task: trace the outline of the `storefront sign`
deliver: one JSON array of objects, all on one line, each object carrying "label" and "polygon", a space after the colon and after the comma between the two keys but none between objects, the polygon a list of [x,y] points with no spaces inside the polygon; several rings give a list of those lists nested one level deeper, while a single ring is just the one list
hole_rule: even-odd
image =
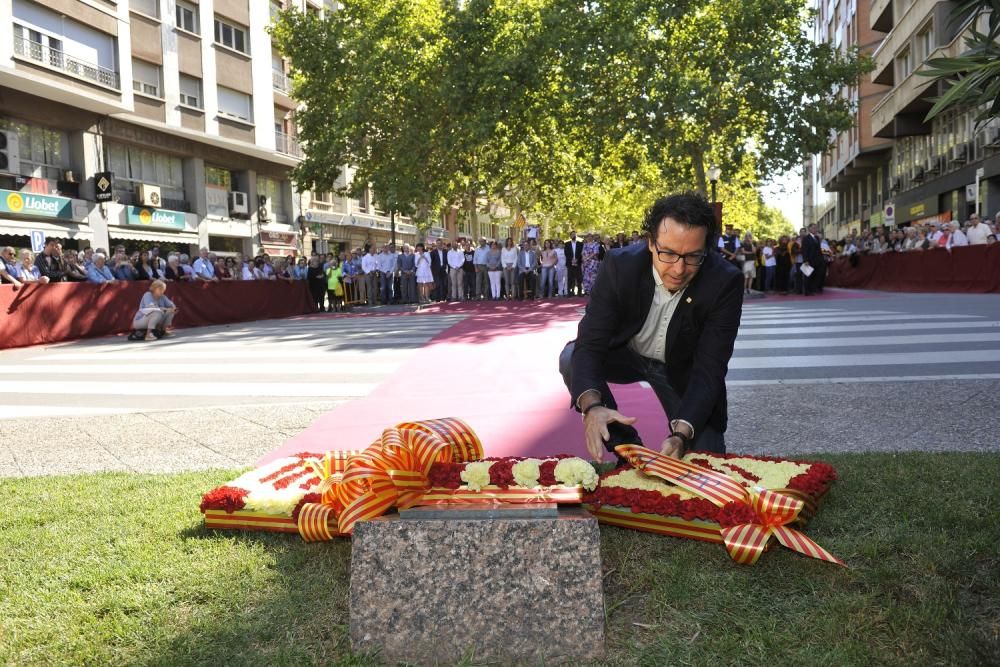
[{"label": "storefront sign", "polygon": [[26,193],[0,189],[0,212],[26,216],[72,219],[73,215],[71,198]]},{"label": "storefront sign", "polygon": [[905,222],[916,219],[932,216],[938,214],[937,197],[930,197],[920,201],[900,208],[897,222]]},{"label": "storefront sign", "polygon": [[132,206],[126,206],[126,224],[131,225],[165,229],[184,230],[186,226],[185,221],[185,214],[181,212]]},{"label": "storefront sign", "polygon": [[279,246],[296,247],[296,234],[289,232],[283,232],[260,230],[260,236],[261,244],[265,244]]},{"label": "storefront sign", "polygon": [[952,221],[952,215],[951,211],[946,211],[939,214],[918,219],[915,220],[910,223],[912,225],[939,224]]}]

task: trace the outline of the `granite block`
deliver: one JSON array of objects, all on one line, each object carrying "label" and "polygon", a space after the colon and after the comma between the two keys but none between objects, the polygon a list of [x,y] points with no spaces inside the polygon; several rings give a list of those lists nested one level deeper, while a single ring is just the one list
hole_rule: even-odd
[{"label": "granite block", "polygon": [[386,517],[356,524],[353,535],[350,601],[350,632],[353,651],[373,654],[390,663],[450,664],[472,656],[476,663],[562,664],[601,659],[604,653],[604,607],[599,532],[596,520],[577,508],[561,509],[555,518],[504,518],[447,520]]}]

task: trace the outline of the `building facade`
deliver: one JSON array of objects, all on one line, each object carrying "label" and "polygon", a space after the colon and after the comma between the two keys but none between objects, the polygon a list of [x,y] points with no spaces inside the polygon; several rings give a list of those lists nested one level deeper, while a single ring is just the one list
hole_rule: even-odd
[{"label": "building facade", "polygon": [[952,22],[951,13],[957,3],[929,0],[833,0],[818,3],[817,38],[844,48],[854,45],[874,59],[875,69],[857,88],[844,91],[859,105],[855,127],[837,137],[831,151],[812,160],[812,200],[803,206],[829,237],[842,238],[850,231],[859,232],[884,225],[895,226],[966,219],[974,210],[988,216],[1000,211],[1000,120],[976,128],[974,109],[948,112],[929,122],[923,120],[943,86],[917,73],[930,58],[960,56],[970,21]]},{"label": "building facade", "polygon": [[[24,0],[0,0],[0,29],[9,32],[0,42],[0,244],[28,248],[32,230],[60,239],[70,248],[109,248],[120,243],[130,248],[157,246],[191,252],[203,245],[220,254],[265,252],[284,255],[313,251],[327,222],[346,246],[388,239],[389,219],[365,201],[335,201],[330,195],[299,193],[288,175],[301,158],[287,64],[273,48],[266,28],[277,11],[287,6],[320,14],[337,8],[328,0]],[[415,240],[416,229],[405,220],[398,227],[402,240]]]}]

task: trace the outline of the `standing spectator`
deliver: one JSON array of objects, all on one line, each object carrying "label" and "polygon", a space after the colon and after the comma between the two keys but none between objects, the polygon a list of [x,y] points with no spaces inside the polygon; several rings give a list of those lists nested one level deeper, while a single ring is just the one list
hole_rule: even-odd
[{"label": "standing spectator", "polygon": [[792,260],[791,274],[789,279],[790,287],[797,294],[803,294],[804,290],[803,274],[801,272],[801,268],[803,263],[802,244],[802,238],[805,233],[805,229],[801,229],[799,235],[791,237],[789,244],[789,253]]},{"label": "standing spectator", "polygon": [[775,290],[783,295],[787,295],[789,288],[789,279],[791,272],[792,263],[789,251],[789,240],[787,236],[783,235],[779,239],[774,248],[775,268]]},{"label": "standing spectator", "polygon": [[400,275],[401,294],[400,303],[410,304],[416,302],[416,259],[408,244],[402,245],[402,252],[397,259],[397,269]]},{"label": "standing spectator", "polygon": [[488,276],[488,269],[486,260],[489,250],[486,239],[482,237],[479,242],[479,246],[475,249],[474,254],[475,289],[472,297],[484,300],[489,299],[490,287]]},{"label": "standing spectator", "polygon": [[215,275],[218,280],[224,282],[230,282],[235,280],[234,272],[233,271],[235,264],[230,256],[226,258],[218,258],[215,265]]},{"label": "standing spectator", "polygon": [[502,267],[501,252],[497,243],[491,240],[486,258],[486,263],[491,296],[492,300],[500,300],[500,286],[502,274]]},{"label": "standing spectator", "polygon": [[[555,269],[555,280],[559,297],[567,296],[567,273],[565,248],[564,244],[556,241],[554,249],[556,255],[557,261]],[[624,234],[619,233],[620,243],[625,243],[625,239]]]},{"label": "standing spectator", "polygon": [[541,285],[538,290],[540,298],[553,298],[556,294],[556,286],[555,281],[556,267],[558,260],[551,240],[546,240],[543,246],[541,253],[540,263],[541,267]]},{"label": "standing spectator", "polygon": [[764,279],[763,292],[773,292],[775,285],[775,277],[777,265],[777,260],[775,256],[774,239],[767,239],[764,246],[761,251],[764,271]]},{"label": "standing spectator", "polygon": [[50,282],[49,277],[42,274],[40,269],[34,261],[35,259],[34,254],[28,249],[22,249],[20,252],[20,263],[13,267],[15,277],[22,283],[31,283],[35,282],[44,284]]},{"label": "standing spectator", "polygon": [[970,216],[967,236],[969,245],[985,245],[987,242],[987,236],[992,233],[988,225],[980,219],[978,214],[974,213]]},{"label": "standing spectator", "polygon": [[293,271],[293,275],[296,280],[306,280],[308,267],[307,264],[307,259],[304,257],[299,257],[296,263]]},{"label": "standing spectator", "polygon": [[937,237],[935,242],[934,240],[934,245],[939,248],[946,248],[950,249],[950,242],[951,230],[949,225],[943,225],[937,232]]},{"label": "standing spectator", "polygon": [[589,295],[592,290],[600,268],[600,244],[594,238],[592,234],[586,234],[583,250],[583,293]]},{"label": "standing spectator", "polygon": [[179,263],[181,271],[183,271],[185,277],[182,280],[194,281],[194,272],[190,262],[190,257],[184,253],[179,254]]},{"label": "standing spectator", "polygon": [[958,222],[952,222],[950,226],[950,232],[948,248],[967,246],[970,244],[966,234],[962,231]]},{"label": "standing spectator", "polygon": [[378,291],[378,262],[375,256],[373,247],[369,246],[365,254],[362,259],[362,268],[364,275],[365,285],[365,289],[367,300],[367,305],[371,306],[375,305]]},{"label": "standing spectator", "polygon": [[88,269],[88,281],[94,283],[115,283],[117,281],[110,269],[106,265],[105,256],[101,253],[94,253],[91,266]]},{"label": "standing spectator", "polygon": [[576,295],[582,294],[583,243],[577,239],[576,231],[572,231],[570,235],[570,240],[564,244],[564,250],[567,261],[567,290],[569,294]]},{"label": "standing spectator", "polygon": [[611,249],[616,249],[626,247],[630,244],[629,243],[624,232],[618,232],[614,240],[611,244]]},{"label": "standing spectator", "polygon": [[17,271],[15,265],[15,249],[9,245],[0,249],[0,284],[12,284],[15,289],[20,288],[22,284],[17,277]]},{"label": "standing spectator", "polygon": [[167,328],[171,326],[174,317],[177,311],[176,305],[165,295],[166,283],[160,280],[153,280],[148,290],[143,296],[132,323],[133,332],[129,339],[138,340],[142,335],[141,330],[145,329],[144,340],[151,341],[168,335]]},{"label": "standing spectator", "polygon": [[87,279],[87,268],[79,261],[77,251],[73,250],[68,250],[63,253],[62,270],[64,276],[64,280],[72,282],[85,282]]},{"label": "standing spectator", "polygon": [[518,269],[519,291],[520,299],[538,298],[537,285],[537,273],[539,265],[539,259],[537,253],[533,251],[527,242],[522,242],[517,265]]},{"label": "standing spectator", "polygon": [[61,246],[57,240],[52,237],[46,240],[42,253],[37,256],[35,263],[39,270],[40,275],[47,278],[49,282],[59,282],[63,280],[63,273],[61,265]]},{"label": "standing spectator", "polygon": [[750,294],[754,278],[756,277],[756,256],[757,248],[751,232],[747,231],[742,240],[740,249],[743,259],[741,269],[744,279],[744,294]]},{"label": "standing spectator", "polygon": [[503,271],[503,275],[504,289],[506,293],[506,300],[513,300],[517,295],[515,285],[516,285],[518,250],[514,244],[512,238],[508,237],[505,241],[504,247],[501,251],[501,263]]},{"label": "standing spectator", "polygon": [[718,242],[718,250],[735,266],[742,271],[742,260],[738,260],[738,252],[741,246],[738,233],[734,230],[733,225],[727,225],[725,234],[720,235]]},{"label": "standing spectator", "polygon": [[[822,232],[817,231],[815,235],[819,242],[822,261],[817,269],[818,273],[815,283],[816,291],[822,295],[824,287],[829,265],[834,260],[834,254],[828,242],[824,237]],[[892,242],[897,243],[898,239]]]},{"label": "standing spectator", "polygon": [[192,268],[194,281],[217,282],[215,270],[215,258],[211,256],[208,248],[202,247],[200,250],[200,256],[195,261]]},{"label": "standing spectator", "polygon": [[448,255],[449,249],[445,248],[443,239],[436,239],[435,246],[430,252],[431,268],[435,283],[433,291],[432,298],[437,301],[447,301],[449,296],[449,268]]},{"label": "standing spectator", "polygon": [[938,246],[942,247],[946,244],[941,242],[942,237],[945,236],[944,230],[942,230],[940,224],[934,224],[933,231],[929,234],[928,238],[933,246]]},{"label": "standing spectator", "polygon": [[[358,302],[358,283],[363,282],[363,278],[359,280],[361,273],[360,262],[356,250],[351,252],[347,260],[341,263],[341,268],[344,278],[344,300],[345,306],[349,304]],[[297,266],[293,270],[293,277],[297,275]]]},{"label": "standing spectator", "polygon": [[633,245],[643,243],[644,241],[639,232],[634,230],[633,230],[630,238],[629,245]]},{"label": "standing spectator", "polygon": [[307,282],[309,291],[316,306],[319,312],[324,312],[324,301],[327,289],[327,280],[319,258],[314,257],[310,259],[307,271]]},{"label": "standing spectator", "polygon": [[394,251],[387,243],[377,258],[378,269],[380,276],[380,289],[381,301],[383,305],[387,305],[391,303],[393,298],[393,285],[396,266],[396,257]]},{"label": "standing spectator", "polygon": [[455,301],[462,301],[464,292],[463,285],[464,281],[463,278],[464,254],[457,242],[447,251],[447,257],[448,275],[450,286],[450,300]]},{"label": "standing spectator", "polygon": [[430,254],[426,252],[424,244],[418,243],[416,246],[416,251],[414,255],[414,262],[419,292],[419,303],[424,304],[429,303],[431,298],[431,290],[435,283],[431,262]]},{"label": "standing spectator", "polygon": [[325,271],[328,302],[329,303],[328,312],[337,312],[343,310],[343,277],[342,268],[338,259],[335,257],[329,260]]},{"label": "standing spectator", "polygon": [[469,241],[463,242],[463,268],[464,294],[466,300],[475,300],[477,297],[477,278],[475,262],[475,249]]},{"label": "standing spectator", "polygon": [[802,239],[802,247],[803,265],[808,264],[812,270],[812,274],[803,277],[803,287],[805,296],[810,296],[815,294],[817,286],[819,282],[821,267],[824,262],[821,251],[819,240],[816,236],[817,226],[813,224],[809,226],[808,232]]},{"label": "standing spectator", "polygon": [[277,280],[290,283],[295,281],[288,267],[284,258],[279,257],[274,260],[274,268],[275,276]]},{"label": "standing spectator", "polygon": [[139,253],[138,261],[134,267],[136,279],[140,281],[150,281],[162,278],[156,266],[151,263],[150,259],[150,255],[148,251],[144,250]]}]

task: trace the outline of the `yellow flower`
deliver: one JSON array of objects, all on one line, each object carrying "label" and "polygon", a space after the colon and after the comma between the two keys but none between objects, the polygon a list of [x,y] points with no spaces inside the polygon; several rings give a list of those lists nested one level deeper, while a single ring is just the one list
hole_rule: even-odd
[{"label": "yellow flower", "polygon": [[[792,478],[807,471],[811,464],[799,463],[792,461],[764,461],[749,457],[743,457],[726,459],[708,454],[697,452],[684,457],[706,459],[713,469],[726,475],[747,487],[760,486],[767,489],[774,489],[785,488]],[[752,482],[735,471],[725,466],[726,463],[740,468],[760,478],[759,482]]]},{"label": "yellow flower", "polygon": [[465,468],[460,474],[461,480],[467,484],[469,490],[477,492],[490,484],[490,475],[489,471],[493,462],[473,462],[467,464]]},{"label": "yellow flower", "polygon": [[271,515],[291,516],[293,510],[304,495],[305,491],[294,491],[296,492],[277,494],[263,492],[247,495],[244,510],[264,513]]},{"label": "yellow flower", "polygon": [[582,485],[586,490],[591,491],[595,489],[599,480],[596,471],[590,463],[579,458],[574,457],[560,460],[556,465],[553,473],[557,481],[568,486]]},{"label": "yellow flower", "polygon": [[515,463],[512,467],[512,471],[515,483],[520,487],[529,488],[533,488],[539,485],[540,467],[541,461],[537,459],[528,459]]},{"label": "yellow flower", "polygon": [[647,475],[637,469],[630,469],[607,478],[603,482],[604,486],[657,492],[664,496],[678,495],[683,499],[697,498],[698,496],[682,488],[670,484],[659,478]]}]

